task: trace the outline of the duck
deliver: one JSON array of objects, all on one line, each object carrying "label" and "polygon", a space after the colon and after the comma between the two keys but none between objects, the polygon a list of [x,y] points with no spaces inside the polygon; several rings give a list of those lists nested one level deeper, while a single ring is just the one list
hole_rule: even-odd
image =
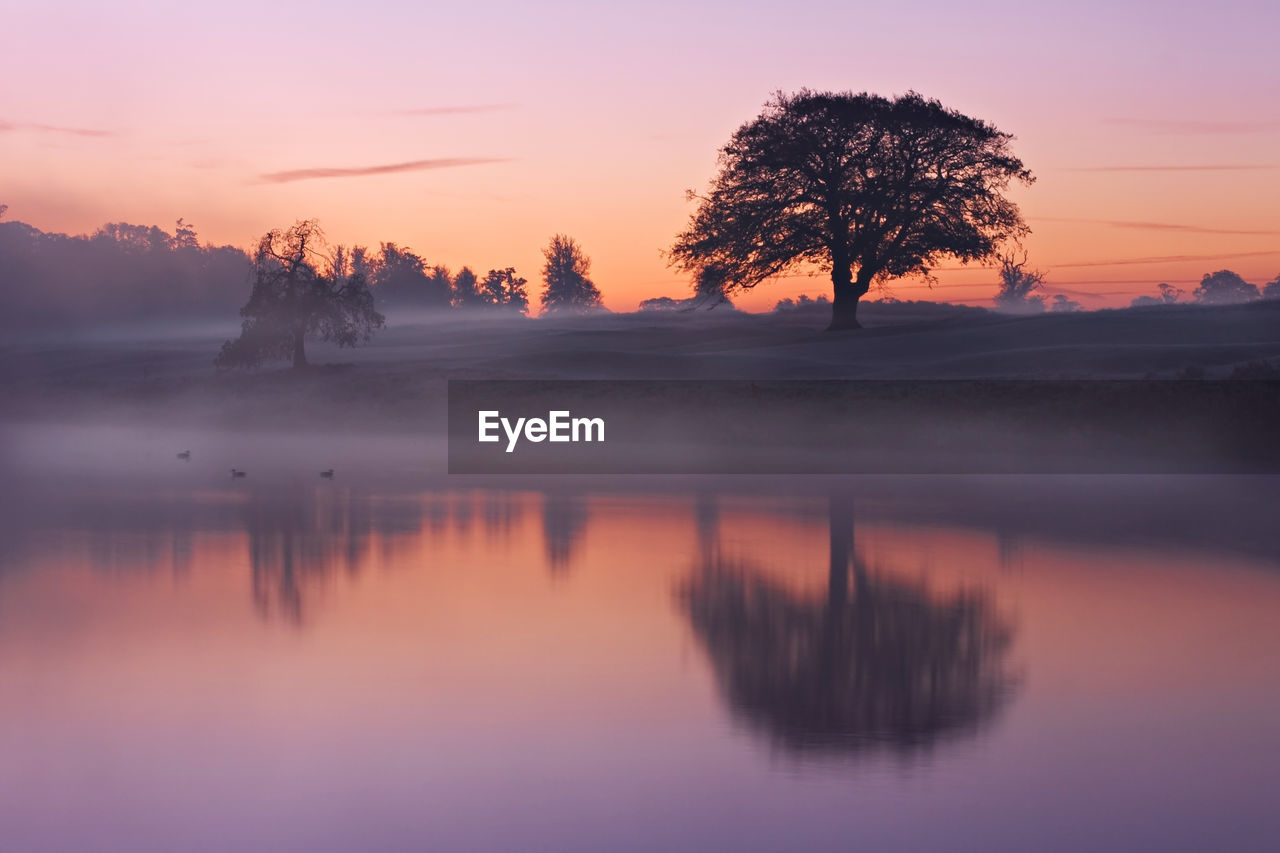
[{"label": "duck", "polygon": [[242,478],[246,476],[246,472],[238,469],[232,468],[230,473],[232,478]]},{"label": "duck", "polygon": [[334,469],[331,468],[320,472],[320,477],[328,479],[334,479]]},{"label": "duck", "polygon": [[177,453],[177,458],[186,461],[190,460],[191,456],[191,450],[185,450]]}]

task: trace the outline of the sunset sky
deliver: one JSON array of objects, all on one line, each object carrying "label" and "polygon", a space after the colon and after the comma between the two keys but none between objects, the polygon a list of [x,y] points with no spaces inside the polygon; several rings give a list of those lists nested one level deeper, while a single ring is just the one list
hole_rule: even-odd
[{"label": "sunset sky", "polygon": [[[276,3],[6,3],[0,37],[0,197],[9,216],[47,230],[90,232],[108,220],[164,225],[185,216],[207,241],[248,246],[263,230],[316,216],[334,243],[405,243],[434,263],[483,269],[511,265],[536,281],[542,247],[553,232],[571,233],[586,247],[608,306],[625,311],[651,295],[684,295],[688,285],[660,256],[692,211],[683,191],[704,186],[714,173],[716,149],[776,91],[805,87],[895,94],[914,89],[1017,135],[1015,149],[1039,179],[1015,194],[1035,233],[1028,243],[1032,265],[1047,270],[1050,292],[1066,292],[1090,307],[1121,304],[1167,280],[1189,290],[1204,272],[1229,267],[1259,284],[1280,274],[1280,5],[1273,0],[1187,4],[1151,2],[770,2]],[[894,296],[980,302],[994,294],[994,271],[943,267],[934,290],[911,280],[892,285]],[[798,292],[827,293],[830,281],[800,277],[764,285],[739,302],[755,310]]]}]

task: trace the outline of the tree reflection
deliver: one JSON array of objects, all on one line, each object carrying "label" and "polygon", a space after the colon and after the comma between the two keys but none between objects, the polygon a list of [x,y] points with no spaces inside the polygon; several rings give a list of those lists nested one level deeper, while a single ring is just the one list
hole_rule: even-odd
[{"label": "tree reflection", "polygon": [[[501,493],[485,494],[478,514],[475,495],[464,494],[386,495],[355,492],[328,486],[249,490],[237,523],[246,533],[255,610],[265,618],[281,618],[299,625],[305,621],[308,602],[316,597],[328,579],[342,572],[353,577],[377,557],[385,564],[406,564],[417,558],[410,555],[425,527],[433,541],[454,533],[467,534],[476,520],[482,519],[487,536],[508,538],[522,510],[513,496]],[[566,525],[564,551],[566,555],[582,524]]]},{"label": "tree reflection", "polygon": [[587,504],[580,494],[566,492],[546,492],[543,498],[543,531],[548,567],[553,576],[567,573],[571,565],[574,550],[586,529],[588,518]]},{"label": "tree reflection", "polygon": [[304,614],[304,593],[338,570],[356,574],[366,554],[373,525],[368,501],[354,501],[349,493],[341,492],[320,496],[308,488],[286,493],[252,492],[243,508],[252,578],[252,593],[255,609],[266,618],[277,614],[291,622],[302,623]]},{"label": "tree reflection", "polygon": [[723,560],[704,547],[700,564],[679,595],[680,602],[710,660],[720,688],[733,713],[776,745],[796,754],[853,754],[881,749],[904,753],[929,746],[947,736],[973,731],[992,718],[1011,694],[1015,683],[1004,661],[1013,635],[984,592],[968,590],[945,596],[933,595],[921,585],[869,571],[856,552],[851,501],[837,496],[830,501],[830,560],[826,598],[800,596],[746,563]]}]

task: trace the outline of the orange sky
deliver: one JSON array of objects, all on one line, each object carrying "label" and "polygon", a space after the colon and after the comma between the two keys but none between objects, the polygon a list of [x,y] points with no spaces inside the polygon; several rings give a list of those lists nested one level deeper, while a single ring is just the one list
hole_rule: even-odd
[{"label": "orange sky", "polygon": [[[1273,2],[1222,2],[1198,11],[1151,2],[1024,5],[1006,2],[857,4],[804,0],[788,3],[475,3],[444,11],[415,4],[279,4],[266,11],[239,0],[208,8],[128,1],[111,7],[56,2],[7,10],[0,46],[0,197],[10,216],[49,230],[84,232],[116,220],[166,225],[183,216],[208,240],[245,246],[268,228],[316,216],[337,243],[406,243],[433,263],[484,268],[512,265],[536,281],[542,245],[559,230],[584,244],[609,307],[625,311],[651,295],[683,295],[688,286],[660,257],[691,211],[683,190],[703,187],[714,172],[716,148],[776,90],[809,87],[897,93],[913,88],[1017,135],[1016,149],[1040,180],[1016,195],[1032,227],[1031,264],[1047,271],[1050,292],[1067,292],[1089,307],[1124,303],[1166,280],[1190,290],[1204,272],[1228,266],[1258,284],[1280,274],[1280,77],[1272,42],[1280,11]],[[992,270],[942,270],[934,291],[910,280],[891,287],[897,297],[980,301],[994,293]],[[828,292],[830,283],[801,277],[770,284],[739,300],[745,308],[764,309],[785,295]]]}]

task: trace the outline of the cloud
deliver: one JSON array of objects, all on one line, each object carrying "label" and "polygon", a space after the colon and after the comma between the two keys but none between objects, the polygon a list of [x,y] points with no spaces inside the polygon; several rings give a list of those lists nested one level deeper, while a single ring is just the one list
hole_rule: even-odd
[{"label": "cloud", "polygon": [[[1198,262],[1212,262],[1253,258],[1280,256],[1280,249],[1244,252],[1196,255],[1191,254],[1126,258],[1119,259],[1052,263],[1048,261],[1042,265],[1046,272],[1064,268],[1080,268],[1167,264]],[[955,265],[935,268],[934,272],[952,272],[995,269],[994,265],[987,264],[983,266],[965,265]],[[936,285],[932,286],[969,286],[960,284],[954,285]],[[1164,278],[1159,280],[1173,282],[1175,279]]]},{"label": "cloud", "polygon": [[1052,269],[1061,268],[1100,267],[1130,265],[1161,264],[1192,262],[1206,262],[1280,255],[1280,250],[1242,252],[1222,254],[1196,255],[1174,255],[1108,260],[1049,264]]},{"label": "cloud", "polygon": [[63,126],[24,122],[12,122],[0,119],[0,132],[27,132],[48,133],[100,138],[115,136],[114,132],[102,129]]},{"label": "cloud", "polygon": [[259,175],[257,180],[264,183],[286,183],[304,180],[331,178],[359,177],[417,171],[422,171],[485,164],[508,162],[507,158],[436,158],[364,167],[344,168],[313,168],[272,172]]},{"label": "cloud", "polygon": [[436,116],[478,114],[503,111],[515,109],[517,105],[513,103],[496,103],[492,104],[477,104],[401,109],[392,111],[395,115],[410,116]]},{"label": "cloud", "polygon": [[1192,164],[1188,165],[1130,165],[1079,167],[1066,169],[1075,172],[1184,172],[1243,171],[1263,171],[1280,169],[1280,164]]},{"label": "cloud", "polygon": [[1035,221],[1092,224],[1126,229],[1167,231],[1185,233],[1248,236],[1280,236],[1280,230],[1259,230],[1216,228],[1181,224],[1137,221],[1090,219],[1051,217],[1035,217]]},{"label": "cloud", "polygon": [[1260,133],[1280,129],[1280,121],[1212,121],[1188,119],[1173,119],[1109,118],[1102,121],[1106,124],[1124,126],[1159,134],[1239,134]]}]

